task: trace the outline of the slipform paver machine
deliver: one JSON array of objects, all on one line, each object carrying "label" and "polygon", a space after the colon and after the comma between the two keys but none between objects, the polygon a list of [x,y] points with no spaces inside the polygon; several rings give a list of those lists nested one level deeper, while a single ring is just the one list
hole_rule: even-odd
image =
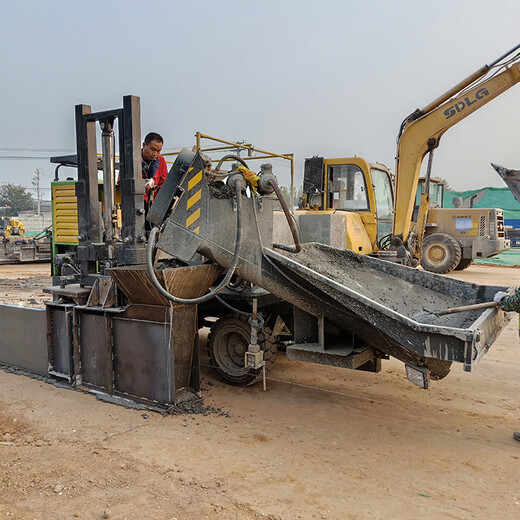
[{"label": "slipform paver machine", "polygon": [[[165,407],[200,394],[198,335],[199,326],[212,323],[209,339],[210,358],[223,379],[236,385],[253,384],[273,360],[280,337],[286,340],[286,355],[292,359],[376,372],[381,369],[381,360],[393,356],[405,362],[409,379],[426,387],[430,378],[444,378],[453,362],[461,363],[470,372],[490,347],[511,316],[495,307],[433,317],[422,323],[418,312],[490,301],[498,290],[512,293],[515,288],[478,286],[324,245],[299,243],[297,229],[286,211],[295,245],[273,245],[273,214],[279,198],[276,178],[268,164],[254,177],[241,157],[224,157],[237,160],[230,172],[221,172],[199,151],[181,150],[146,216],[153,230],[145,232],[144,181],[141,177],[139,97],[126,96],[120,109],[94,113],[85,105],[76,105],[77,181],[54,181],[53,204],[68,204],[70,223],[77,217],[77,232],[54,235],[54,285],[46,290],[54,296],[44,310],[5,306],[0,314],[6,341],[0,352],[1,363],[64,379],[76,386],[118,399],[126,398]],[[96,124],[102,128],[103,191],[99,190],[96,148]],[[114,125],[118,124],[120,193],[116,196]],[[15,324],[31,321],[33,329],[16,333]],[[69,193],[60,199],[60,189]]]}]

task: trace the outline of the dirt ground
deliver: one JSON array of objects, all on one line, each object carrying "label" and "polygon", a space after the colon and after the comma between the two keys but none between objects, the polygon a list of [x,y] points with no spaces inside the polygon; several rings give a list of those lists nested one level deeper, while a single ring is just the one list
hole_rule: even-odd
[{"label": "dirt ground", "polygon": [[[281,353],[268,377],[266,393],[260,384],[246,389],[224,385],[209,366],[202,366],[204,401],[224,413],[176,416],[127,409],[98,401],[94,396],[0,370],[0,518],[37,520],[78,518],[93,519],[221,520],[280,519],[520,519],[520,443],[513,439],[512,431],[520,428],[520,357],[518,321],[515,317],[473,373],[464,373],[461,366],[454,366],[450,375],[425,391],[407,382],[402,362],[384,361],[382,373],[374,374],[289,361]],[[14,303],[25,300],[34,306],[47,298],[38,292],[47,282],[48,264],[0,267],[0,301]],[[520,269],[479,265],[452,276],[481,284],[516,285],[520,281]]]}]

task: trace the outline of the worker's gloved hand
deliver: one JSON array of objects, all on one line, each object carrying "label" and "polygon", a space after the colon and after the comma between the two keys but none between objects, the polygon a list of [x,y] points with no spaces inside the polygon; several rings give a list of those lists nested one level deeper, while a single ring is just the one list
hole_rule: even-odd
[{"label": "worker's gloved hand", "polygon": [[508,295],[507,293],[502,291],[498,291],[495,295],[492,301],[499,302]]},{"label": "worker's gloved hand", "polygon": [[152,178],[148,179],[147,179],[145,183],[145,191],[149,191],[150,189],[154,188],[155,184],[154,179]]},{"label": "worker's gloved hand", "polygon": [[[507,312],[520,312],[520,289],[518,289],[515,294],[511,295],[505,294],[507,293],[499,292],[495,295],[494,300],[499,302],[499,308]],[[501,295],[506,295],[501,298],[497,299]]]}]

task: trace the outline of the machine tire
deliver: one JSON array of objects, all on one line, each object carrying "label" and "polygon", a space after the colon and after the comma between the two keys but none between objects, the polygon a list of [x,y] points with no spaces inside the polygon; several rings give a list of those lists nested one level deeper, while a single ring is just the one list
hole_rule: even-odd
[{"label": "machine tire", "polygon": [[[237,386],[248,386],[254,384],[261,376],[263,370],[245,369],[244,364],[244,355],[248,348],[250,341],[251,326],[246,317],[234,313],[219,318],[213,325],[208,336],[208,350],[210,361],[223,380],[230,384]],[[264,326],[258,333],[258,344],[264,353],[265,366],[267,371],[273,366],[277,353],[277,340],[272,334],[271,328]]]},{"label": "machine tire", "polygon": [[427,271],[439,274],[445,274],[454,270],[460,263],[462,254],[460,246],[454,238],[449,235],[442,233],[436,233],[426,237],[423,241],[422,247],[421,266]]},{"label": "machine tire", "polygon": [[466,259],[462,258],[459,263],[455,269],[456,271],[460,271],[466,269],[473,263],[473,259]]}]

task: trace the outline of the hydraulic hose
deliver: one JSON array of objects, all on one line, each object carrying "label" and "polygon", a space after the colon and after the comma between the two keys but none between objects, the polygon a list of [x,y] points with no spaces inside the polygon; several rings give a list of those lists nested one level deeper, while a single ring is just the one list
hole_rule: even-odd
[{"label": "hydraulic hose", "polygon": [[215,169],[215,170],[219,171],[224,161],[228,159],[233,159],[239,162],[245,167],[249,170],[249,167],[245,161],[239,156],[234,154],[228,154],[221,158]]},{"label": "hydraulic hose", "polygon": [[261,330],[265,323],[265,321],[261,314],[257,313],[257,322],[255,325],[252,313],[250,312],[243,311],[234,307],[226,302],[226,301],[217,295],[215,299],[226,308],[232,312],[243,316],[248,318],[248,323],[255,327],[257,330]]},{"label": "hydraulic hose", "polygon": [[153,253],[157,239],[157,235],[159,228],[155,227],[151,230],[147,247],[147,270],[152,282],[162,296],[174,303],[189,305],[203,303],[213,298],[225,288],[231,279],[237,266],[239,261],[242,243],[242,217],[241,212],[242,206],[240,180],[235,183],[237,210],[237,233],[235,247],[232,262],[225,276],[219,285],[207,294],[197,298],[190,299],[180,298],[173,295],[163,288],[156,276],[154,271],[153,260]]},{"label": "hydraulic hose", "polygon": [[[281,205],[289,225],[295,245],[295,247],[286,246],[281,244],[273,244],[274,247],[292,252],[298,253],[301,249],[300,243],[293,216],[290,213],[276,182],[269,180],[269,184],[273,189]],[[221,158],[215,169],[218,171],[225,160],[229,159],[233,159],[241,163],[245,168],[249,169],[249,167],[245,161],[239,156],[234,154],[229,154]],[[260,233],[259,238],[260,240]]]},{"label": "hydraulic hose", "polygon": [[270,180],[269,183],[274,190],[279,201],[281,205],[287,220],[292,234],[295,246],[294,248],[280,244],[273,244],[273,248],[276,248],[291,252],[296,253],[300,252],[301,248],[299,239],[298,234],[291,216],[286,204],[280,191],[275,181]]},{"label": "hydraulic hose", "polygon": [[217,173],[222,165],[222,163],[227,159],[234,159],[239,162],[245,167],[249,169],[247,164],[240,156],[232,154],[228,154],[221,158],[215,169],[207,173],[211,176],[218,179],[224,179],[230,175],[230,171],[224,171],[224,173]]}]

